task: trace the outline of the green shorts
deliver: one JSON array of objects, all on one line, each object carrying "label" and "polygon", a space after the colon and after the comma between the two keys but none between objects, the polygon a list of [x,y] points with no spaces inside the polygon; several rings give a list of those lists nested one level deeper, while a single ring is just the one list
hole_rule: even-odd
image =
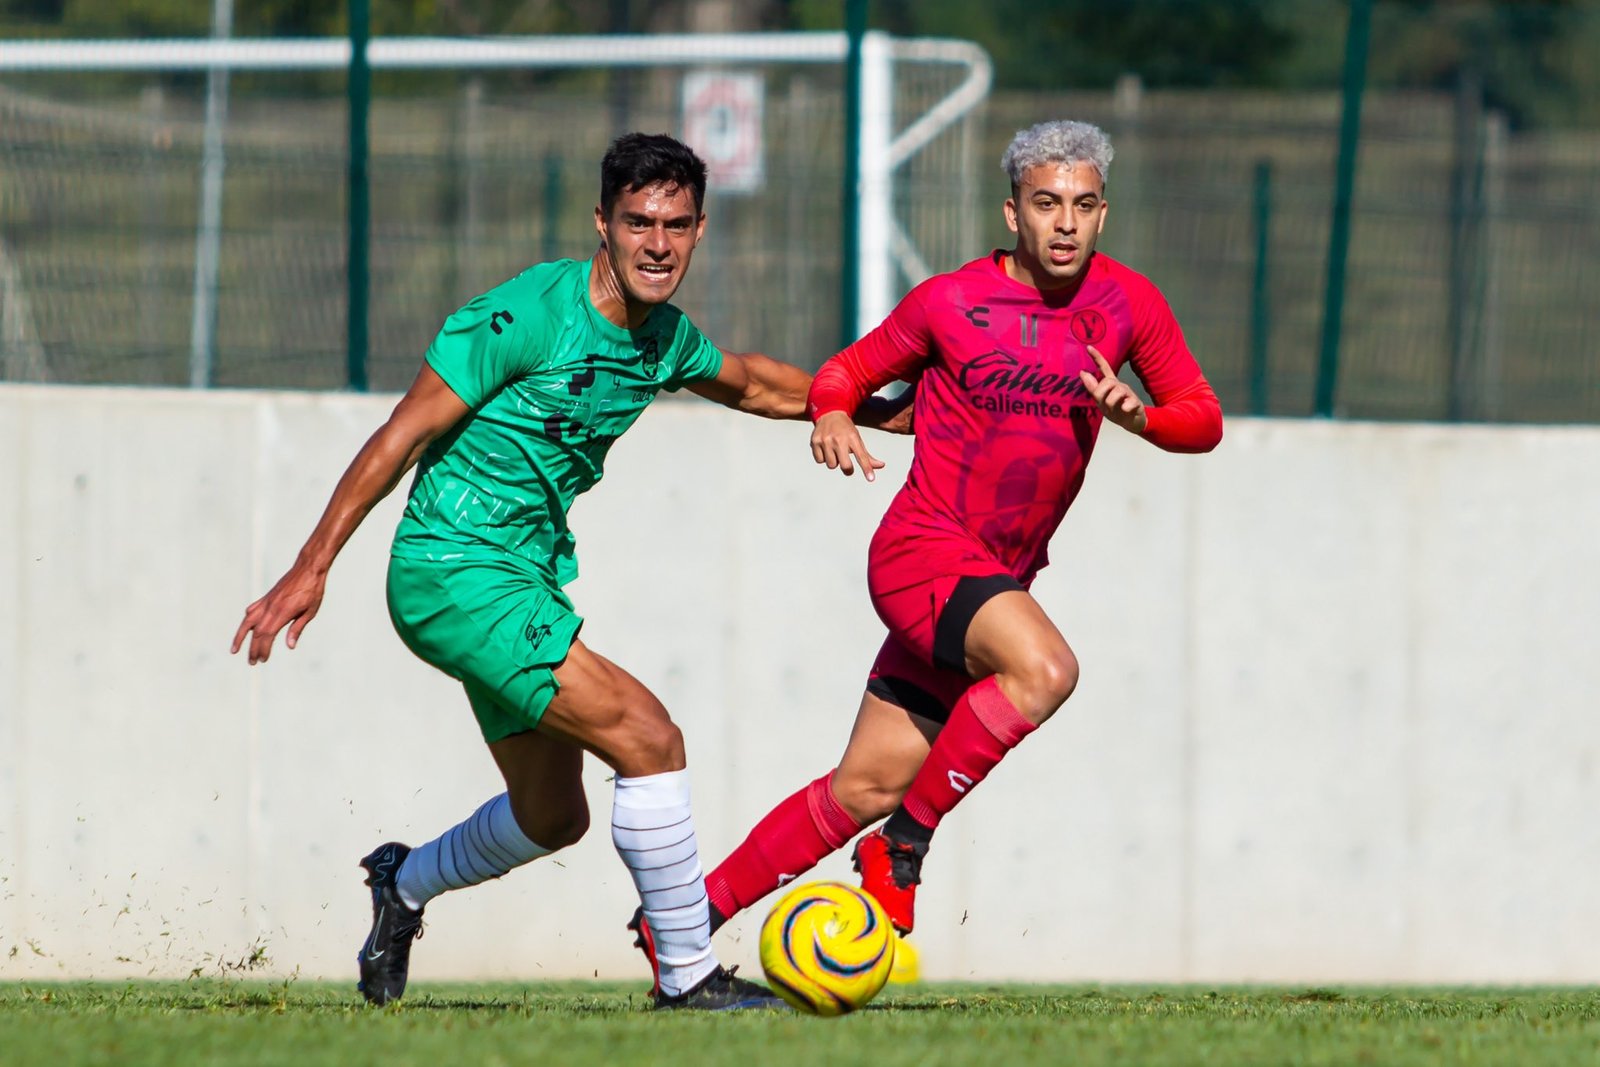
[{"label": "green shorts", "polygon": [[441,563],[391,557],[386,588],[391,621],[402,640],[421,659],[462,682],[486,742],[534,729],[559,687],[552,670],[564,661],[584,621],[551,575],[529,563],[509,556],[502,559],[462,560]]}]

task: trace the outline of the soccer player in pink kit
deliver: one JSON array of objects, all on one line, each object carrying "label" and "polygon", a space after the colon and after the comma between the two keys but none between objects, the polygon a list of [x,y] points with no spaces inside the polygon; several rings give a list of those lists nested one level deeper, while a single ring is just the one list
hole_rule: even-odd
[{"label": "soccer player in pink kit", "polygon": [[[884,827],[860,839],[854,857],[863,882],[902,933],[910,932],[922,861],[940,819],[1070,696],[1078,680],[1078,662],[1066,641],[1027,589],[1047,560],[1046,546],[1079,491],[1100,427],[1106,419],[1170,452],[1206,452],[1220,442],[1221,410],[1162,295],[1149,280],[1094,249],[1106,219],[1105,178],[1113,150],[1102,130],[1082,122],[1050,122],[1018,133],[1001,160],[1012,185],[1003,209],[1016,244],[918,285],[875,330],[825,363],[809,390],[813,458],[848,475],[858,466],[869,481],[882,463],[870,455],[849,416],[864,398],[895,379],[916,382],[914,456],[909,474],[871,542],[868,572],[870,599],[890,632],[873,666],[850,740],[838,767],[781,802],[706,880],[714,928],[845,844],[864,827],[886,816]],[[1155,403],[1147,406],[1116,374],[1130,363]],[[637,926],[648,955],[650,931]]]},{"label": "soccer player in pink kit", "polygon": [[[866,824],[889,818],[856,845],[856,868],[902,934],[910,931],[923,856],[941,819],[1071,695],[1078,680],[1078,657],[1027,590],[1046,561],[1046,546],[1080,489],[1101,424],[1107,420],[1167,451],[1209,452],[1222,438],[1222,411],[1160,291],[1145,278],[1093,248],[1106,222],[1106,172],[1113,154],[1106,134],[1085,122],[1049,122],[1017,133],[1001,162],[1012,182],[1004,214],[1017,244],[918,285],[878,328],[827,362],[811,385],[811,452],[815,460],[847,474],[880,470],[849,418],[863,398],[892,381],[915,381],[915,451],[909,476],[872,539],[866,577],[873,605],[890,632],[873,667],[851,737],[839,766],[780,803],[705,880],[716,926],[850,841]],[[1154,403],[1147,405],[1116,374],[1130,362]]]}]

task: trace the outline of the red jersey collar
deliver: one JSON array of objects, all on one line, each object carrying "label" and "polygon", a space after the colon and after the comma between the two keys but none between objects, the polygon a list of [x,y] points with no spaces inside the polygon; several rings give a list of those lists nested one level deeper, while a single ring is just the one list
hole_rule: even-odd
[{"label": "red jersey collar", "polygon": [[1018,281],[1010,276],[1004,265],[1004,260],[1013,254],[1010,250],[994,249],[989,256],[979,262],[988,264],[988,269],[1006,285],[1019,294],[1026,294],[1048,306],[1057,307],[1068,306],[1092,279],[1102,274],[1105,268],[1102,254],[1098,251],[1093,252],[1087,270],[1081,274],[1077,285],[1068,290],[1042,290],[1032,285]]}]

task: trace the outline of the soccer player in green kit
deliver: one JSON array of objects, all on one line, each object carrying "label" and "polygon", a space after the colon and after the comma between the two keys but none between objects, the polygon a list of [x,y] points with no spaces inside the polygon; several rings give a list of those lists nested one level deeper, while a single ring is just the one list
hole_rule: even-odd
[{"label": "soccer player in green kit", "polygon": [[541,263],[468,303],[446,321],[409,390],[351,463],[295,563],[266,595],[248,607],[231,646],[236,654],[247,641],[250,664],[265,662],[280,629],[291,649],[319,609],[332,560],[368,512],[414,464],[419,467],[391,551],[387,602],[397,631],[413,653],[461,682],[507,788],[466,820],[420,847],[386,842],[364,859],[375,919],[358,958],[363,996],[379,1005],[401,997],[426,901],[445,891],[483,882],[580,840],[590,823],[580,772],[584,750],[616,770],[612,830],[615,846],[632,875],[658,949],[657,1007],[721,1009],[778,1005],[766,988],[733,976],[713,955],[705,888],[693,829],[683,738],[661,703],[643,684],[577,638],[582,622],[562,588],[578,574],[567,512],[575,497],[599,481],[606,452],[661,390],[685,388],[730,407],[770,418],[803,418],[810,374],[763,355],[719,352],[669,300],[684,277],[704,226],[705,165],[688,147],[665,135],[627,134],[612,144],[602,163],[600,204],[594,213],[601,246],[591,260]]}]

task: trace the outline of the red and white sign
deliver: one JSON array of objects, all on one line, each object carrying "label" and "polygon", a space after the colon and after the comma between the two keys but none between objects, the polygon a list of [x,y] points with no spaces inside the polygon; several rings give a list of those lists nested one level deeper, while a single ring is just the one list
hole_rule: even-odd
[{"label": "red and white sign", "polygon": [[764,183],[763,136],[764,83],[761,75],[692,71],[683,78],[683,115],[684,141],[705,159],[709,169],[708,186],[719,191],[745,193],[758,191]]}]

